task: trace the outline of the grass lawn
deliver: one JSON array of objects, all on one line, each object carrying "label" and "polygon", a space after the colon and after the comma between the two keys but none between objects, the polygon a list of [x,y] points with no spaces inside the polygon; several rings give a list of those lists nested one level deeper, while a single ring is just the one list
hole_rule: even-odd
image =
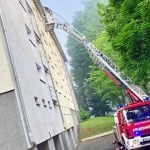
[{"label": "grass lawn", "polygon": [[109,131],[113,130],[112,129],[112,127],[114,123],[113,117],[95,117],[97,118],[93,118],[83,122],[82,121],[80,125],[81,133],[81,137],[82,139],[88,137],[103,133]]}]

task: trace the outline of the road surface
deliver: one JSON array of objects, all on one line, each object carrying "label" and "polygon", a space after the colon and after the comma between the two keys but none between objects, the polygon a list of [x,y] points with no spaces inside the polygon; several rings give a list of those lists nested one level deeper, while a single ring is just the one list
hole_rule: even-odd
[{"label": "road surface", "polygon": [[113,135],[109,135],[107,136],[101,137],[97,139],[92,140],[83,142],[79,144],[79,146],[77,150],[115,150],[117,147],[117,145],[113,145],[112,142],[113,138],[114,139]]},{"label": "road surface", "polygon": [[[77,150],[116,150],[116,148],[119,147],[115,144],[116,145],[112,144],[112,139],[113,141],[114,137],[113,135],[109,135],[107,136],[101,137],[96,139],[87,141],[80,143]],[[138,149],[136,150],[150,150],[150,146],[144,148]]]}]

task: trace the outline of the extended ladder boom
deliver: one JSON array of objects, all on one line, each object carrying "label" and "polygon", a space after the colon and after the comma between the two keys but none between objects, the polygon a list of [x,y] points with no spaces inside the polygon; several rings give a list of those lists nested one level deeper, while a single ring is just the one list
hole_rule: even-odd
[{"label": "extended ladder boom", "polygon": [[[105,75],[106,75],[114,81],[114,83],[121,87],[125,89],[126,93],[133,103],[134,102],[143,101],[149,95],[147,95],[137,86],[133,84],[131,79],[127,77],[121,72],[119,70],[115,64],[106,56],[98,49],[91,43],[77,30],[73,27],[67,23],[63,23],[58,20],[55,17],[54,19],[53,13],[49,8],[45,7],[45,12],[46,26],[46,30],[51,32],[55,29],[53,28],[59,28],[70,34],[79,42],[85,47],[93,61],[102,69]],[[62,18],[61,19],[62,21]]]}]

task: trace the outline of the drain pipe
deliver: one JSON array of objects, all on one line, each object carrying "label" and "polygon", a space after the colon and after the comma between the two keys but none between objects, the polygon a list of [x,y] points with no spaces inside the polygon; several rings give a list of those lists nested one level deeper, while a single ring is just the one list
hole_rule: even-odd
[{"label": "drain pipe", "polygon": [[10,62],[10,64],[12,68],[11,70],[12,70],[13,77],[15,81],[15,83],[17,94],[19,98],[22,111],[23,117],[25,123],[25,127],[27,132],[27,136],[30,143],[30,144],[34,146],[37,145],[33,138],[33,136],[31,130],[31,129],[27,115],[26,109],[25,106],[23,99],[22,92],[21,90],[19,81],[15,65],[12,53],[11,54],[11,50],[8,38],[7,29],[5,24],[4,23],[4,19],[0,10],[0,23],[2,27],[3,35],[4,33],[4,39],[6,43],[6,46],[8,55]]}]

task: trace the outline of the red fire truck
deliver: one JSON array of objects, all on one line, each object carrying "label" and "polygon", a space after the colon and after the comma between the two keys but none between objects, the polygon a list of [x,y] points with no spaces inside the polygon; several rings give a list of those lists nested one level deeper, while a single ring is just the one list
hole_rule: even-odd
[{"label": "red fire truck", "polygon": [[128,149],[129,150],[138,148],[150,145],[150,105],[149,96],[142,91],[142,89],[137,86],[133,84],[130,78],[125,76],[122,72],[120,72],[116,65],[106,56],[98,49],[91,43],[77,30],[68,23],[66,23],[63,19],[58,16],[54,19],[54,14],[49,8],[45,7],[43,11],[45,12],[45,14],[46,30],[52,33],[53,36],[54,32],[54,28],[59,28],[73,36],[77,41],[83,45],[89,54],[89,55],[95,63],[104,73],[108,77],[113,80],[116,85],[122,87],[125,91],[130,103],[123,107],[118,109],[118,110],[114,115],[115,125],[113,128],[114,134],[119,145],[121,145],[124,149]]},{"label": "red fire truck", "polygon": [[119,109],[114,115],[115,125],[113,128],[114,133],[116,140],[118,144],[123,146],[124,148],[129,150],[144,147],[150,145],[150,101],[143,101],[145,102],[141,102],[131,103]]}]

